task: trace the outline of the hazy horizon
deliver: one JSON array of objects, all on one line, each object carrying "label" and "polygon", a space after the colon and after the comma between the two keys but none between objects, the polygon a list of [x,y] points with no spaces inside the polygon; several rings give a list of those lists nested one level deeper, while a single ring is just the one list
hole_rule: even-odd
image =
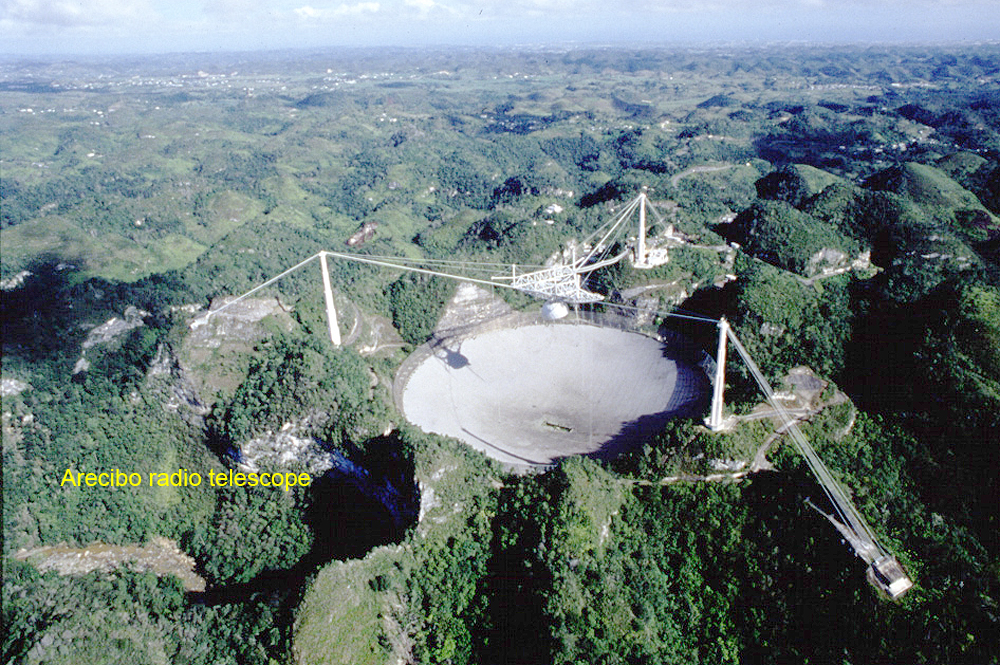
[{"label": "hazy horizon", "polygon": [[672,0],[656,3],[625,0],[610,8],[603,0],[512,0],[500,4],[465,0],[333,0],[63,0],[0,0],[0,31],[4,38],[4,56],[121,55],[198,52],[264,51],[297,48],[561,45],[652,46],[683,46],[726,43],[761,44],[780,42],[834,43],[900,43],[996,41],[1000,32],[1000,8],[994,0]]}]

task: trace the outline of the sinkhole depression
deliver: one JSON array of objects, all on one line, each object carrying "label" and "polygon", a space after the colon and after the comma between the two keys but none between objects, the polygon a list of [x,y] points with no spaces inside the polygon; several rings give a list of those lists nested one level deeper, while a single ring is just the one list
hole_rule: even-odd
[{"label": "sinkhole depression", "polygon": [[709,382],[692,351],[641,333],[584,322],[536,323],[495,328],[423,344],[404,364],[396,380],[396,398],[407,420],[428,432],[454,437],[495,459],[516,468],[542,467],[567,456],[584,454],[610,458],[656,434],[671,418],[690,415],[706,407]]}]

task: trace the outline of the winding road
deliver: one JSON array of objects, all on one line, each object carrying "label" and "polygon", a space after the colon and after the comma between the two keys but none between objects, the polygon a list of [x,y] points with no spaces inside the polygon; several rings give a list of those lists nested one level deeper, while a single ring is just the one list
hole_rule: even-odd
[{"label": "winding road", "polygon": [[681,179],[694,174],[714,172],[730,169],[735,167],[737,165],[731,164],[726,165],[712,166],[697,166],[691,167],[671,177],[671,186],[676,188],[678,185]]}]

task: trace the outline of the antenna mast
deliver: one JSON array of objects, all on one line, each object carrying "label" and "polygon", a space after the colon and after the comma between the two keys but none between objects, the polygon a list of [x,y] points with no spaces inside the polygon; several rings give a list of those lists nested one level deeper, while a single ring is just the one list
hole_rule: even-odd
[{"label": "antenna mast", "polygon": [[645,192],[645,187],[639,195],[639,226],[635,263],[636,267],[646,266],[647,262],[646,251],[646,204],[647,198]]},{"label": "antenna mast", "polygon": [[321,272],[322,276],[325,302],[328,318],[329,331],[331,340],[334,346],[341,346],[341,340],[331,283],[327,260],[327,251],[319,252]]},{"label": "antenna mast", "polygon": [[711,411],[710,416],[706,423],[711,430],[717,432],[728,428],[728,424],[723,419],[724,393],[727,337],[729,333],[729,324],[723,316],[718,323],[719,334]]}]

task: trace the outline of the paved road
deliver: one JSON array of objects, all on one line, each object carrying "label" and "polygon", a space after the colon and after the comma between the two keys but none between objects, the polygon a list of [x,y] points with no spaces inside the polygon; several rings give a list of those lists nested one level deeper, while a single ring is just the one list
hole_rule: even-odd
[{"label": "paved road", "polygon": [[678,185],[680,180],[686,177],[694,174],[721,171],[736,167],[730,163],[730,165],[710,166],[699,166],[691,167],[671,177],[671,185],[676,188]]}]

